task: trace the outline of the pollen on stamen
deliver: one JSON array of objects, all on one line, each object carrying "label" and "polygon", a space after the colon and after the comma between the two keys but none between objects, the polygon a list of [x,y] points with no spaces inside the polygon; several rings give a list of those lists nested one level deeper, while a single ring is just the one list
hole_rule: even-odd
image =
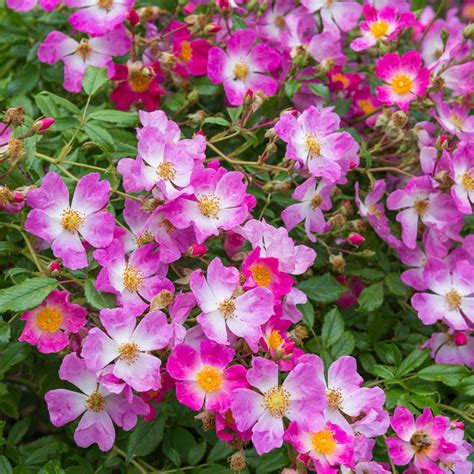
[{"label": "pollen on stamen", "polygon": [[424,216],[429,206],[429,203],[427,199],[417,199],[414,204],[415,209],[418,215],[420,216]]},{"label": "pollen on stamen", "polygon": [[457,291],[453,289],[445,295],[445,299],[448,305],[450,311],[454,311],[459,309],[461,305],[462,301],[462,297]]},{"label": "pollen on stamen", "polygon": [[432,444],[432,440],[426,431],[421,430],[415,432],[410,439],[410,444],[413,449],[418,453],[422,453],[430,448]]},{"label": "pollen on stamen", "polygon": [[203,195],[199,197],[198,204],[199,209],[202,215],[206,217],[213,218],[218,218],[218,215],[221,208],[220,205],[220,201],[218,197],[214,195],[210,194],[208,195]]},{"label": "pollen on stamen", "polygon": [[143,283],[144,278],[143,273],[139,270],[132,266],[127,265],[123,274],[123,284],[125,288],[130,292],[135,292],[139,290]]},{"label": "pollen on stamen", "polygon": [[331,408],[336,409],[340,409],[342,405],[343,399],[342,393],[340,389],[336,388],[331,388],[326,391],[326,396],[328,400],[328,404]]},{"label": "pollen on stamen", "polygon": [[172,163],[168,161],[164,161],[159,165],[157,169],[157,173],[160,178],[164,180],[172,180],[176,175],[176,171]]},{"label": "pollen on stamen", "polygon": [[306,136],[305,144],[306,142],[306,147],[310,156],[311,157],[320,156],[321,152],[321,144],[317,138],[313,135],[310,134]]},{"label": "pollen on stamen", "polygon": [[106,405],[106,401],[105,396],[100,393],[101,392],[95,391],[88,396],[86,400],[86,406],[88,410],[94,412],[94,413],[98,413],[104,410]]},{"label": "pollen on stamen", "polygon": [[234,79],[239,80],[245,80],[249,74],[249,67],[243,62],[239,62],[241,63],[237,63],[234,67],[233,74],[234,72]]},{"label": "pollen on stamen", "polygon": [[154,238],[153,234],[148,231],[144,231],[143,233],[135,238],[135,241],[138,246],[140,246],[151,243],[155,242],[155,238]]},{"label": "pollen on stamen", "polygon": [[118,350],[120,355],[120,358],[129,364],[131,364],[136,361],[138,357],[139,349],[138,345],[135,343],[124,343],[119,346]]},{"label": "pollen on stamen", "polygon": [[64,230],[71,232],[75,232],[83,225],[84,221],[84,216],[79,212],[69,208],[64,210],[61,216],[61,224]]},{"label": "pollen on stamen", "polygon": [[291,397],[289,392],[282,387],[274,387],[266,392],[265,391],[263,403],[265,409],[269,411],[272,416],[276,418],[282,418],[286,413],[288,409],[290,402]]},{"label": "pollen on stamen", "polygon": [[468,191],[474,191],[474,178],[470,171],[466,171],[462,176],[462,184],[464,188]]},{"label": "pollen on stamen", "polygon": [[319,208],[322,205],[323,199],[321,195],[317,194],[312,198],[311,203],[312,210],[313,209]]},{"label": "pollen on stamen", "polygon": [[236,308],[235,299],[233,298],[226,298],[219,306],[219,310],[224,314],[224,318],[227,319],[233,316],[234,313]]}]

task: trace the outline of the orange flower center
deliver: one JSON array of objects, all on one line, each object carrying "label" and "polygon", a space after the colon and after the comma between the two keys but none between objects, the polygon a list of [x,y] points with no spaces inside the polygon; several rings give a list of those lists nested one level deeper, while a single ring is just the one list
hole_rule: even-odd
[{"label": "orange flower center", "polygon": [[193,51],[190,42],[184,40],[181,44],[181,49],[180,53],[179,58],[185,62],[187,62],[191,60],[193,53]]},{"label": "orange flower center", "polygon": [[113,5],[113,0],[97,0],[97,4],[99,8],[106,10],[108,12],[112,9]]},{"label": "orange flower center", "polygon": [[350,82],[348,78],[344,75],[340,73],[337,73],[331,76],[332,83],[333,82],[340,82],[342,85],[344,89],[348,86]]},{"label": "orange flower center", "polygon": [[375,38],[380,38],[386,35],[388,31],[389,27],[389,24],[384,20],[379,20],[375,22],[373,22],[370,26],[370,30],[372,34]]},{"label": "orange flower center", "polygon": [[326,429],[313,434],[311,437],[311,441],[314,448],[318,452],[324,455],[331,455],[334,451],[337,445],[332,432],[328,429]]},{"label": "orange flower center", "polygon": [[357,104],[364,113],[365,114],[367,115],[371,113],[375,110],[375,107],[370,99],[364,99],[357,101]]},{"label": "orange flower center", "polygon": [[311,201],[311,205],[313,209],[319,208],[321,205],[323,201],[322,195],[316,194]]},{"label": "orange flower center", "polygon": [[61,219],[61,224],[64,230],[72,233],[76,231],[81,227],[84,222],[84,218],[82,214],[69,208],[62,212]]},{"label": "orange flower center", "polygon": [[418,199],[417,201],[416,199],[414,206],[416,211],[419,216],[423,216],[426,212],[426,211],[429,206],[429,204],[427,200],[425,199]]},{"label": "orange flower center", "polygon": [[63,313],[59,309],[52,307],[47,306],[39,312],[36,317],[36,324],[41,330],[45,332],[54,333],[58,331],[63,323],[64,317]]},{"label": "orange flower center", "polygon": [[205,365],[197,374],[196,377],[196,381],[199,386],[207,392],[213,392],[218,390],[222,388],[223,382],[222,371],[221,371],[215,367]]},{"label": "orange flower center", "polygon": [[251,270],[252,276],[255,282],[259,286],[268,287],[272,280],[272,273],[270,269],[264,264],[255,264],[251,266]]},{"label": "orange flower center", "polygon": [[395,93],[401,95],[409,93],[412,89],[413,85],[413,81],[408,75],[404,74],[398,74],[392,79],[391,86]]},{"label": "orange flower center", "polygon": [[133,92],[142,93],[147,91],[151,82],[152,82],[153,78],[149,76],[144,74],[144,73],[140,71],[138,72],[133,72],[129,73],[128,81],[129,85]]},{"label": "orange flower center", "polygon": [[278,349],[281,345],[283,343],[283,339],[279,331],[277,330],[272,330],[272,331],[268,340],[269,347],[274,350]]}]

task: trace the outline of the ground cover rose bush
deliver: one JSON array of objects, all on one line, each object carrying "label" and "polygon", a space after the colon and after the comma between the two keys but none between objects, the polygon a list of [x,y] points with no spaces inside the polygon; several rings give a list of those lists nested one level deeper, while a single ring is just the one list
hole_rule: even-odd
[{"label": "ground cover rose bush", "polygon": [[474,427],[474,119],[473,2],[441,1],[203,1],[84,0],[50,1],[8,0],[2,12],[0,96],[4,109],[0,135],[0,473],[266,473],[471,474]]}]

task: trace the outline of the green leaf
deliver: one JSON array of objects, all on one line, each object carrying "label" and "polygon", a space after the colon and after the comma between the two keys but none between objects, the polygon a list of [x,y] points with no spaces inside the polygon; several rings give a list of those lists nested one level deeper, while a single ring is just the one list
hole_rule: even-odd
[{"label": "green leaf", "polygon": [[331,348],[330,351],[334,358],[338,358],[345,355],[350,355],[353,351],[355,347],[355,339],[351,332],[347,331],[343,333],[342,337],[337,340]]},{"label": "green leaf", "polygon": [[393,379],[394,377],[394,372],[392,368],[383,365],[377,364],[373,366],[372,372],[373,374],[384,379]]},{"label": "green leaf", "polygon": [[0,455],[0,472],[3,474],[10,474],[14,471],[12,471],[12,467],[10,461],[4,455]]},{"label": "green leaf", "polygon": [[99,110],[91,113],[88,117],[89,118],[104,122],[116,124],[122,126],[136,126],[138,122],[138,115],[133,112],[126,112],[115,110]]},{"label": "green leaf", "polygon": [[308,326],[312,328],[314,324],[314,319],[315,315],[314,312],[314,308],[310,301],[308,301],[304,304],[298,306],[301,311],[302,311],[303,315],[303,322]]},{"label": "green leaf", "polygon": [[219,125],[224,126],[229,126],[231,125],[229,121],[221,117],[207,117],[203,120],[202,124],[206,124],[207,123]]},{"label": "green leaf", "polygon": [[84,291],[86,299],[89,304],[95,308],[99,310],[106,308],[112,308],[116,306],[116,302],[113,294],[101,292],[96,290],[95,285],[95,280],[91,279],[86,279],[84,286]]},{"label": "green leaf", "polygon": [[0,321],[0,346],[4,345],[9,342],[11,335],[11,329],[10,324],[4,321]]},{"label": "green leaf", "polygon": [[30,349],[27,344],[22,343],[18,342],[10,345],[6,350],[0,353],[0,374],[7,372],[11,368],[26,359],[30,353]]},{"label": "green leaf", "polygon": [[359,298],[359,306],[358,311],[371,312],[379,308],[383,304],[384,296],[383,283],[378,283],[365,288],[364,289]]},{"label": "green leaf", "polygon": [[[81,113],[80,109],[74,104],[68,100],[64,98],[47,91],[42,91],[40,94],[36,95],[35,100],[44,115],[56,118],[59,113],[57,109],[57,106],[61,107],[70,112],[76,115],[80,115]],[[45,110],[41,109],[45,105]]]},{"label": "green leaf", "polygon": [[331,274],[325,274],[325,275],[313,277],[309,279],[305,280],[298,284],[298,288],[305,292],[310,299],[319,303],[331,303],[339,299],[339,298],[346,290]]},{"label": "green leaf", "polygon": [[425,368],[418,372],[418,377],[424,380],[441,382],[446,385],[451,386],[456,386],[462,383],[465,378],[470,374],[469,370],[465,367],[445,364],[437,364]]},{"label": "green leaf", "polygon": [[396,374],[397,377],[401,377],[409,373],[422,364],[428,357],[428,352],[420,349],[415,349],[404,359],[398,368]]},{"label": "green leaf", "polygon": [[94,95],[108,80],[106,68],[96,68],[89,65],[83,80],[83,88],[85,93],[89,95]]},{"label": "green leaf", "polygon": [[0,291],[0,313],[10,310],[19,312],[28,310],[37,306],[56,288],[58,284],[57,280],[51,278],[37,277],[36,278],[28,279],[19,284],[4,289]]},{"label": "green leaf", "polygon": [[392,294],[406,298],[410,295],[410,291],[409,287],[402,282],[398,273],[389,273],[385,278],[385,283],[388,289]]},{"label": "green leaf", "polygon": [[321,340],[324,347],[329,348],[340,339],[344,332],[345,325],[341,314],[337,308],[334,308],[324,316],[321,334]]},{"label": "green leaf", "polygon": [[167,417],[164,413],[158,413],[156,418],[151,422],[147,422],[140,420],[128,438],[126,451],[128,460],[129,460],[135,456],[145,456],[151,454],[157,447],[160,443],[163,437],[164,428]]},{"label": "green leaf", "polygon": [[285,83],[285,92],[287,96],[291,99],[301,86],[300,82],[294,80],[290,80]]},{"label": "green leaf", "polygon": [[238,106],[240,107],[230,108],[226,108],[227,112],[233,123],[236,122],[241,115],[243,111],[243,106]]},{"label": "green leaf", "polygon": [[64,474],[65,472],[62,468],[59,460],[52,460],[45,464],[38,473],[39,474]]},{"label": "green leaf", "polygon": [[207,462],[212,462],[219,461],[228,457],[234,452],[234,450],[230,448],[223,442],[219,440],[218,440],[211,450],[207,458]]},{"label": "green leaf", "polygon": [[205,454],[207,445],[206,440],[203,439],[201,442],[195,445],[190,449],[188,457],[189,463],[191,465],[197,465],[204,455]]},{"label": "green leaf", "polygon": [[327,101],[329,100],[329,88],[321,83],[307,83],[307,85],[312,92],[316,95],[321,97]]},{"label": "green leaf", "polygon": [[24,436],[28,430],[31,422],[31,418],[24,418],[19,421],[15,423],[8,434],[7,441],[14,445],[18,443]]},{"label": "green leaf", "polygon": [[89,122],[85,125],[84,130],[88,136],[94,143],[107,149],[114,147],[114,140],[108,131],[94,123]]},{"label": "green leaf", "polygon": [[281,449],[278,449],[259,457],[259,461],[256,467],[256,474],[263,474],[270,473],[279,472],[283,467],[288,466],[289,462],[288,456],[285,450]]}]

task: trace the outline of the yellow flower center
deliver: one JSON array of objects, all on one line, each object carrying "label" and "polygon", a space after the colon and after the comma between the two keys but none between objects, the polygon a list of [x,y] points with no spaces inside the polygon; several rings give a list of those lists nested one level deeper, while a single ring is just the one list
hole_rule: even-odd
[{"label": "yellow flower center", "polygon": [[452,290],[445,295],[445,299],[447,303],[450,310],[451,311],[457,310],[461,307],[462,297],[456,290]]},{"label": "yellow flower center", "polygon": [[420,430],[420,431],[415,432],[412,436],[410,440],[410,445],[417,453],[421,453],[429,449],[432,444],[432,441],[429,435],[425,431]]},{"label": "yellow flower center", "polygon": [[237,63],[234,68],[234,79],[239,80],[245,80],[249,74],[249,68],[245,63],[241,62],[242,63]]},{"label": "yellow flower center", "polygon": [[470,172],[471,171],[467,171],[463,174],[462,179],[462,184],[465,189],[469,191],[474,191],[474,178]]},{"label": "yellow flower center", "polygon": [[380,38],[386,35],[388,31],[389,27],[389,24],[384,20],[379,20],[375,22],[373,22],[370,26],[370,30],[372,34],[375,38]]},{"label": "yellow flower center", "polygon": [[176,176],[176,172],[174,167],[172,163],[168,161],[164,161],[159,165],[157,169],[157,173],[160,178],[164,180],[171,180]]},{"label": "yellow flower center", "polygon": [[358,101],[357,100],[357,104],[363,112],[367,115],[371,113],[375,110],[375,107],[371,99],[362,99]]},{"label": "yellow flower center", "polygon": [[141,235],[136,237],[135,240],[137,245],[140,246],[147,244],[152,243],[155,241],[153,234],[152,234],[148,231],[144,231]]},{"label": "yellow flower center", "polygon": [[450,116],[450,120],[452,123],[457,129],[462,131],[464,128],[465,123],[463,119],[461,118],[459,114],[455,113],[452,113]]},{"label": "yellow flower center", "polygon": [[264,264],[255,264],[251,266],[251,271],[253,279],[258,286],[268,287],[272,280],[272,273],[270,269]]},{"label": "yellow flower center", "polygon": [[191,60],[193,53],[193,51],[190,42],[184,40],[181,44],[181,49],[180,53],[179,58],[185,62],[187,62]]},{"label": "yellow flower center", "polygon": [[328,404],[331,408],[336,409],[340,409],[342,405],[343,399],[342,393],[340,389],[336,389],[332,388],[326,391],[326,396],[328,400]]},{"label": "yellow flower center", "polygon": [[290,400],[290,396],[289,392],[282,387],[275,387],[267,391],[264,395],[264,408],[269,411],[272,416],[276,418],[282,418],[285,414],[288,408]]},{"label": "yellow flower center", "polygon": [[84,222],[84,218],[82,214],[69,208],[62,212],[61,220],[61,224],[64,230],[72,233],[77,231],[81,227]]},{"label": "yellow flower center", "polygon": [[236,307],[234,298],[226,298],[219,306],[219,310],[224,314],[224,318],[227,319],[231,317],[234,314]]},{"label": "yellow flower center", "polygon": [[132,266],[127,265],[123,274],[123,283],[125,288],[130,292],[135,292],[139,290],[143,283],[144,278],[143,273],[139,270]]},{"label": "yellow flower center", "polygon": [[144,73],[140,71],[138,72],[133,72],[129,73],[128,81],[129,85],[133,92],[142,93],[147,91],[151,82],[152,82],[153,78],[149,76],[144,74]]},{"label": "yellow flower center", "polygon": [[80,56],[81,56],[84,61],[88,59],[93,51],[89,44],[87,40],[83,40],[76,49],[76,53]]},{"label": "yellow flower center", "polygon": [[113,5],[113,0],[97,0],[97,4],[99,8],[106,10],[108,12],[112,9]]},{"label": "yellow flower center", "polygon": [[218,390],[222,388],[223,384],[222,371],[221,371],[215,367],[205,365],[197,374],[196,377],[196,381],[199,386],[207,392],[213,392]]},{"label": "yellow flower center", "polygon": [[272,331],[269,338],[268,339],[268,344],[271,349],[275,350],[279,348],[283,342],[283,338],[278,330],[272,330]]},{"label": "yellow flower center", "polygon": [[45,332],[54,333],[58,331],[63,323],[64,317],[63,313],[59,309],[52,307],[47,306],[39,312],[36,317],[36,324],[41,330]]},{"label": "yellow flower center", "polygon": [[419,216],[423,216],[426,212],[427,209],[429,205],[428,201],[425,199],[418,199],[417,201],[416,199],[414,206],[416,211]]},{"label": "yellow flower center", "polygon": [[369,205],[368,208],[368,213],[375,216],[378,220],[379,219],[382,217],[382,214],[380,210],[374,205]]},{"label": "yellow flower center", "polygon": [[323,201],[323,199],[321,195],[317,194],[312,198],[311,205],[313,209],[319,208],[321,205]]},{"label": "yellow flower center", "polygon": [[139,348],[137,344],[135,343],[124,343],[120,345],[118,350],[120,355],[120,358],[129,364],[135,362],[138,357],[139,352]]},{"label": "yellow flower center", "polygon": [[170,233],[173,232],[174,228],[173,224],[168,220],[166,219],[164,219],[161,224],[162,228],[163,226],[164,228],[168,234],[172,234]]},{"label": "yellow flower center", "polygon": [[198,205],[200,211],[203,216],[211,218],[218,218],[218,214],[221,208],[220,205],[220,201],[218,197],[214,195],[210,194],[211,195],[202,195],[199,200]]},{"label": "yellow flower center", "polygon": [[306,147],[310,156],[312,157],[315,156],[320,156],[321,150],[321,144],[318,140],[314,135],[308,134],[306,137]]},{"label": "yellow flower center", "polygon": [[404,74],[398,74],[392,79],[391,86],[395,93],[401,95],[406,94],[410,92],[413,86],[413,81],[408,75]]},{"label": "yellow flower center", "polygon": [[98,413],[104,410],[105,408],[106,402],[105,398],[102,394],[97,391],[96,391],[91,394],[90,394],[86,400],[86,405],[88,410],[94,412],[94,413]]},{"label": "yellow flower center", "polygon": [[337,445],[332,432],[329,430],[323,430],[315,433],[311,436],[311,441],[313,446],[316,451],[324,455],[331,455],[334,451]]}]

